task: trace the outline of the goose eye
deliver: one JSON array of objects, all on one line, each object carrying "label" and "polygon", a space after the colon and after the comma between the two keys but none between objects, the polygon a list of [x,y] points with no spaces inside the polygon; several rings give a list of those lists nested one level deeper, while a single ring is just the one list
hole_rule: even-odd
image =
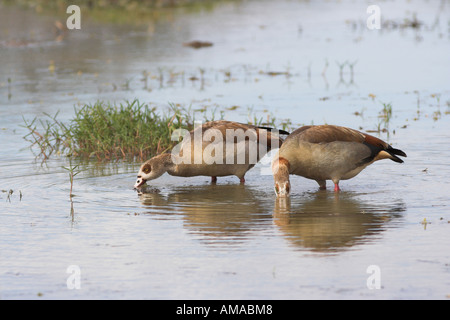
[{"label": "goose eye", "polygon": [[147,174],[151,172],[151,166],[144,166],[143,171],[146,175]]}]

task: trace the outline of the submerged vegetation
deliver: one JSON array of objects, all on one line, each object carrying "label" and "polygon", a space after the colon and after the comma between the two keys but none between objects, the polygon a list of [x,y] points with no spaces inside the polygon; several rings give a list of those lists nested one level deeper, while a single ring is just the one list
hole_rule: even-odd
[{"label": "submerged vegetation", "polygon": [[89,18],[97,21],[132,24],[147,24],[151,21],[166,20],[173,20],[174,14],[173,9],[181,9],[185,12],[194,12],[202,10],[211,10],[221,3],[226,2],[237,2],[241,0],[223,0],[219,1],[215,0],[145,0],[141,1],[129,0],[103,0],[99,1],[85,0],[72,1],[62,0],[21,0],[17,1],[7,0],[0,0],[0,4],[15,5],[35,11],[37,13],[45,13],[52,12],[58,14],[66,14],[67,7],[70,5],[78,5],[81,9],[83,13],[83,18]]},{"label": "submerged vegetation", "polygon": [[189,111],[174,105],[170,105],[171,110],[170,114],[158,114],[155,107],[151,107],[147,104],[135,100],[116,106],[99,101],[94,104],[86,104],[79,109],[75,108],[75,117],[68,123],[62,123],[57,119],[57,115],[53,116],[47,115],[46,121],[34,119],[30,122],[24,119],[25,127],[30,131],[24,138],[31,143],[31,147],[38,147],[38,155],[46,161],[53,153],[69,156],[77,156],[85,158],[95,158],[100,161],[126,158],[131,159],[136,158],[143,160],[151,155],[163,152],[173,146],[176,142],[171,140],[172,132],[177,129],[192,129],[194,121],[190,115]]},{"label": "submerged vegetation", "polygon": [[[6,195],[6,201],[11,203],[11,198],[14,192],[14,190],[13,189],[5,190],[4,191],[2,188],[1,193],[5,193]],[[19,201],[22,201],[23,195],[21,190],[19,190]]]},{"label": "submerged vegetation", "polygon": [[72,194],[73,188],[74,177],[80,173],[81,171],[77,169],[79,166],[79,164],[74,166],[73,166],[71,161],[69,161],[69,166],[67,167],[63,167],[65,166],[61,167],[69,172],[70,186],[70,191],[69,195],[71,199],[73,196],[73,192]]}]

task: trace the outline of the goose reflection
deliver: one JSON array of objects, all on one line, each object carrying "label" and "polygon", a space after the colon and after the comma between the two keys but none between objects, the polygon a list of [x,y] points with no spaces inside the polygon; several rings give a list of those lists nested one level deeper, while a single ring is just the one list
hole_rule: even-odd
[{"label": "goose reflection", "polygon": [[222,244],[233,245],[242,244],[250,235],[254,231],[272,225],[271,204],[272,199],[268,198],[266,193],[253,190],[247,186],[235,184],[225,185],[212,185],[174,187],[166,196],[159,193],[144,193],[139,196],[142,204],[146,206],[149,214],[164,216],[177,214],[182,216],[185,227],[192,233],[200,236],[200,241],[212,245]]},{"label": "goose reflection", "polygon": [[404,204],[400,201],[389,204],[385,204],[381,207],[377,204],[371,204],[360,201],[354,194],[334,194],[327,192],[320,191],[311,195],[308,199],[293,203],[294,199],[276,199],[274,209],[274,221],[288,241],[296,247],[317,252],[336,252],[343,251],[356,245],[371,242],[378,235],[386,229],[389,222],[400,217],[405,208]]}]

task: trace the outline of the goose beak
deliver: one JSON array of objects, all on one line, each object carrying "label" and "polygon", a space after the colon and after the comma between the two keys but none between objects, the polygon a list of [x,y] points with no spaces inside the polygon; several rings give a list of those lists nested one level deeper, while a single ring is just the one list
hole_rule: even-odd
[{"label": "goose beak", "polygon": [[142,178],[138,178],[134,186],[135,189],[139,188],[147,182],[148,181]]},{"label": "goose beak", "polygon": [[277,196],[277,197],[281,198],[285,198],[290,196],[290,190],[289,183],[285,183],[281,186],[277,184],[276,183],[274,190],[275,188],[275,192]]},{"label": "goose beak", "polygon": [[279,197],[282,198],[289,197],[289,193],[285,191],[287,190],[283,188],[277,193],[278,198]]}]

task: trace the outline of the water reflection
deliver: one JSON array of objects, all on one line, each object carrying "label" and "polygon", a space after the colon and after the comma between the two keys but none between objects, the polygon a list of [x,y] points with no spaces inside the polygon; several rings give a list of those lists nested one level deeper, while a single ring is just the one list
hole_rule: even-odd
[{"label": "water reflection", "polygon": [[244,185],[231,184],[225,185],[186,186],[173,188],[168,194],[154,193],[144,193],[139,196],[140,201],[146,208],[146,213],[165,219],[182,217],[185,228],[197,236],[203,244],[227,247],[238,246],[264,230],[277,231],[268,233],[275,237],[279,235],[278,229],[288,241],[297,248],[320,252],[339,252],[356,245],[372,241],[391,225],[391,221],[398,219],[406,208],[401,200],[379,206],[358,199],[358,195],[350,193],[317,192],[292,199],[275,199],[265,191],[250,188]]},{"label": "water reflection", "polygon": [[401,200],[390,204],[371,204],[359,200],[354,195],[346,193],[335,194],[330,192],[319,191],[304,199],[291,204],[291,199],[276,200],[274,207],[274,221],[288,241],[295,246],[318,252],[336,252],[345,250],[355,245],[369,242],[386,229],[390,222],[401,217],[401,213],[407,209]]},{"label": "water reflection", "polygon": [[171,190],[168,195],[157,193],[144,193],[139,196],[141,201],[148,209],[147,213],[167,216],[181,213],[185,228],[194,234],[199,235],[202,242],[211,245],[235,245],[240,244],[248,238],[250,231],[258,230],[265,226],[270,226],[272,222],[271,208],[265,204],[266,199],[264,194],[240,184],[220,185],[211,184],[202,186],[177,187]]}]

